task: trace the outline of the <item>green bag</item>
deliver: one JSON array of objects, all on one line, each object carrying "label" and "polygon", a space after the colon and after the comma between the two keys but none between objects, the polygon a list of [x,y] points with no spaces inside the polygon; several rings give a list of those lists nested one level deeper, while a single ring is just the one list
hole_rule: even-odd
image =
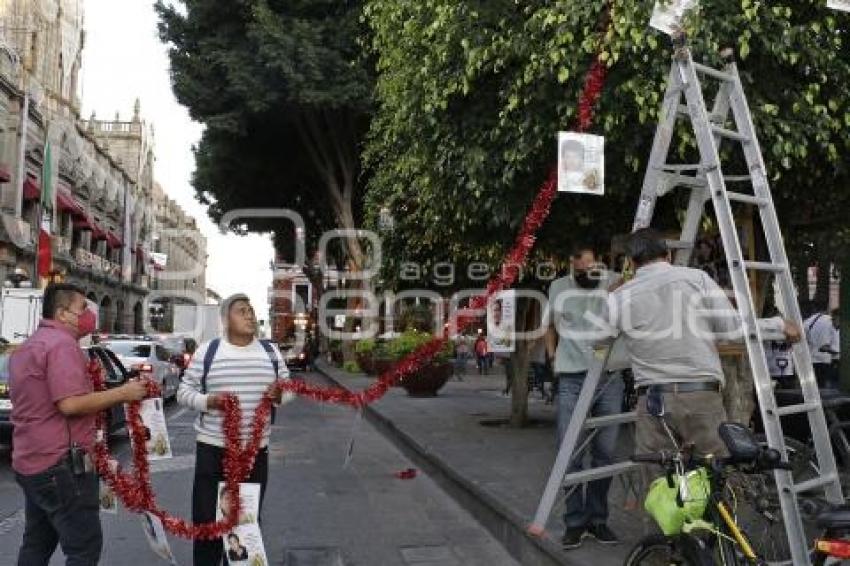
[{"label": "green bag", "polygon": [[650,486],[644,505],[645,509],[655,520],[665,535],[670,536],[676,535],[681,533],[686,522],[695,521],[703,518],[707,507],[710,493],[710,481],[707,469],[699,468],[686,474],[688,496],[681,508],[676,501],[679,488],[680,477],[675,474],[673,479],[674,487],[670,487],[666,476],[654,480]]}]

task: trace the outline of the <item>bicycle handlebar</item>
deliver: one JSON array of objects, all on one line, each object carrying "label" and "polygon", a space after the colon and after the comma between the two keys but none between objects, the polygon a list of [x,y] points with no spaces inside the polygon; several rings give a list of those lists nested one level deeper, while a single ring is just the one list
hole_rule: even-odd
[{"label": "bicycle handlebar", "polygon": [[[758,456],[751,462],[742,462],[729,458],[717,459],[712,456],[689,456],[684,463],[689,467],[696,466],[706,466],[716,463],[722,467],[744,463],[751,463],[760,471],[783,470],[792,470],[793,466],[790,462],[783,460],[781,455],[777,450],[766,448],[759,451]],[[657,453],[637,454],[631,456],[631,461],[637,463],[655,464],[664,467],[669,467],[675,462],[677,455],[681,457],[682,453],[662,451]]]}]

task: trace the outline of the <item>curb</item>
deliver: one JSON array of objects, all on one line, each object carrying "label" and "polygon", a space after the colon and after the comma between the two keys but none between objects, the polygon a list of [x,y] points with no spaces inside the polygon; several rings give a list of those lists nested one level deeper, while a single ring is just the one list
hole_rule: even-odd
[{"label": "curb", "polygon": [[[366,406],[363,411],[366,419],[409,458],[463,508],[473,516],[507,551],[521,566],[575,566],[580,563],[575,560],[570,560],[555,542],[547,538],[534,537],[527,532],[528,522],[493,496],[462,475],[417,440],[398,428],[393,421],[370,406]],[[316,364],[317,372],[334,385],[343,389],[349,389],[333,376],[324,362]]]}]

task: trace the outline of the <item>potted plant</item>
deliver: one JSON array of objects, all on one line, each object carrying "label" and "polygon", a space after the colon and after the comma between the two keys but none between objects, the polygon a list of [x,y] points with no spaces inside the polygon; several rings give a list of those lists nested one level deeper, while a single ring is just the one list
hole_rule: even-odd
[{"label": "potted plant", "polygon": [[389,350],[388,343],[384,341],[378,341],[372,353],[372,368],[375,375],[380,375],[390,370],[394,366],[395,361]]},{"label": "potted plant", "polygon": [[355,346],[355,357],[358,365],[363,372],[371,375],[375,373],[373,358],[373,354],[377,345],[376,339],[362,339]]},{"label": "potted plant", "polygon": [[344,361],[344,357],[342,349],[342,342],[339,340],[330,340],[328,346],[329,354],[331,363],[332,363],[338,367],[341,367]]},{"label": "potted plant", "polygon": [[[451,354],[451,345],[447,342],[445,347],[431,360],[416,372],[403,378],[400,384],[411,397],[434,397],[450,378],[452,367],[450,360]],[[435,338],[426,332],[408,331],[388,343],[388,350],[395,361],[402,359],[423,345]]]}]

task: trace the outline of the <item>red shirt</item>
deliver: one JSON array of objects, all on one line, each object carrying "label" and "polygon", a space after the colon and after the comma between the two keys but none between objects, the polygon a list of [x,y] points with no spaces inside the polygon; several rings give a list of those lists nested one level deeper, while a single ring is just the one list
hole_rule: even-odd
[{"label": "red shirt", "polygon": [[57,464],[68,451],[73,441],[89,450],[95,440],[95,415],[69,418],[60,413],[56,403],[66,398],[88,394],[93,391],[93,385],[88,375],[86,355],[79,346],[75,333],[63,324],[52,320],[42,320],[36,332],[12,353],[9,363],[10,380],[9,385],[12,404],[11,420],[14,427],[13,469],[23,475],[38,474]]}]

